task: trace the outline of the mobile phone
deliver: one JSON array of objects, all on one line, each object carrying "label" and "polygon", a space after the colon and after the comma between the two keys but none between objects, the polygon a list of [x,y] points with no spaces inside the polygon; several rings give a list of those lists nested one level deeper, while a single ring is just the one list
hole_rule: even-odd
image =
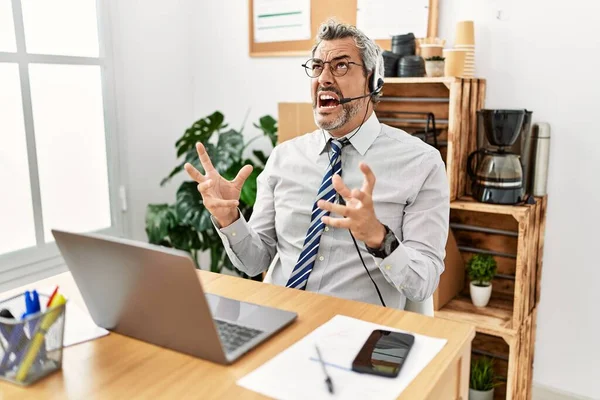
[{"label": "mobile phone", "polygon": [[352,370],[358,372],[371,374],[388,377],[397,377],[414,343],[414,336],[410,334],[395,332],[384,330],[374,330],[364,344],[354,360],[352,364]]}]

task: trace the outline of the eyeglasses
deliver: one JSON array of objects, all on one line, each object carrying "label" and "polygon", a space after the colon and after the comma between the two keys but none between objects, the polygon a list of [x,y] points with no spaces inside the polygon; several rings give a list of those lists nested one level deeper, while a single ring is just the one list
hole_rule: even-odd
[{"label": "eyeglasses", "polygon": [[349,71],[350,65],[363,66],[363,65],[354,62],[341,59],[334,60],[330,61],[322,61],[318,59],[310,59],[304,64],[302,64],[308,76],[312,78],[316,78],[320,76],[324,68],[324,64],[329,64],[330,70],[334,76],[339,77],[343,76]]}]

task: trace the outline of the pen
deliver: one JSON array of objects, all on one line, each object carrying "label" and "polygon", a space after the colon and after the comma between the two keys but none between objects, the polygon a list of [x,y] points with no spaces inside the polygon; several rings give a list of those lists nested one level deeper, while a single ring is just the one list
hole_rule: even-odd
[{"label": "pen", "polygon": [[50,307],[51,304],[58,291],[59,287],[58,285],[57,285],[50,296],[47,302],[46,306],[47,308]]},{"label": "pen", "polygon": [[315,345],[315,346],[318,356],[320,362],[323,370],[323,372],[326,377],[325,381],[327,385],[328,389],[328,390],[332,395],[334,392],[333,383],[331,378],[328,374],[326,369],[325,364],[322,358],[321,353],[317,345]]}]

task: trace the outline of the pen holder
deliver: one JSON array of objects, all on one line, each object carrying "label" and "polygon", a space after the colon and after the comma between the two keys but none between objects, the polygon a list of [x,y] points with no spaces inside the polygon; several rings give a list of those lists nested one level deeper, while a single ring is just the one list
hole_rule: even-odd
[{"label": "pen holder", "polygon": [[[35,382],[62,367],[62,359],[66,303],[48,308],[42,306],[42,312],[22,317],[26,310],[23,293],[22,294],[0,302],[0,314],[7,315],[7,309],[14,318],[0,317],[0,379],[25,386]],[[41,304],[47,304],[48,296],[39,294]]]}]

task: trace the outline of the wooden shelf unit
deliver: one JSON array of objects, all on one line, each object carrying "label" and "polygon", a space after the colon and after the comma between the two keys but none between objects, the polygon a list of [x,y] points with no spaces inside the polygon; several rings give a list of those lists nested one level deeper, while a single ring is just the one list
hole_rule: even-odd
[{"label": "wooden shelf unit", "polygon": [[498,264],[498,272],[493,282],[492,298],[486,308],[476,308],[470,300],[468,277],[465,277],[465,290],[434,314],[438,317],[470,323],[476,327],[477,334],[473,344],[473,358],[483,355],[492,356],[496,361],[497,373],[506,379],[505,384],[495,390],[495,399],[529,399],[531,395],[531,383],[536,324],[537,306],[539,302],[547,197],[537,197],[536,203],[510,206],[479,203],[470,198],[462,198],[451,203],[450,220],[451,226],[465,263],[476,253],[493,254]]},{"label": "wooden shelf unit", "polygon": [[476,111],[484,106],[486,83],[485,79],[448,77],[432,78],[423,77],[421,78],[385,78],[381,102],[376,106],[375,111],[379,119],[383,123],[400,128],[412,133],[416,130],[422,130],[426,124],[426,118],[422,113],[433,113],[436,121],[436,129],[440,130],[439,140],[443,145],[440,151],[445,162],[449,181],[451,202],[468,193],[467,187],[466,162],[469,153],[476,150]]},{"label": "wooden shelf unit", "polygon": [[492,254],[498,263],[498,272],[492,283],[493,287],[490,305],[482,309],[475,308],[470,301],[468,278],[465,276],[465,288],[463,293],[440,310],[435,315],[475,323],[480,332],[501,335],[516,335],[520,327],[539,300],[539,277],[541,273],[541,237],[544,231],[540,229],[546,206],[546,197],[536,198],[536,205],[505,206],[480,203],[467,197],[451,203],[450,223],[465,263],[476,253]]}]

